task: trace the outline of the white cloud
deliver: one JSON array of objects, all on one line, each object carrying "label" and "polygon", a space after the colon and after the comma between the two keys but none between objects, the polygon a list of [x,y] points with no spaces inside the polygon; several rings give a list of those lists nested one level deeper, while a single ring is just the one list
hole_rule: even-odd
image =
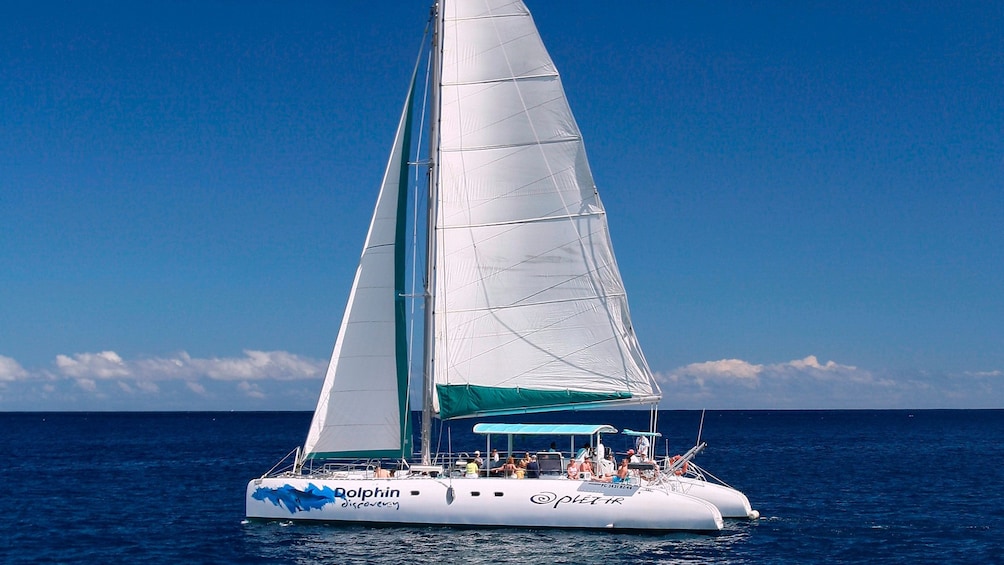
[{"label": "white cloud", "polygon": [[984,371],[968,372],[964,373],[964,376],[968,376],[982,378],[991,378],[1004,376],[1004,371],[998,370],[992,371]]},{"label": "white cloud", "polygon": [[88,392],[97,392],[97,385],[95,380],[87,378],[79,378],[75,380],[77,385],[82,389]]},{"label": "white cloud", "polygon": [[261,351],[245,350],[245,357],[241,358],[208,359],[200,360],[189,359],[191,366],[199,372],[217,380],[253,380],[270,379],[289,380],[319,377],[324,366],[314,360],[308,360],[284,351],[265,352]]},{"label": "white cloud", "polygon": [[794,369],[803,370],[812,369],[810,370],[829,371],[833,371],[843,369],[841,368],[854,370],[856,368],[852,366],[843,366],[839,365],[833,361],[828,361],[825,365],[821,365],[815,355],[810,355],[801,360],[793,360],[786,364]]},{"label": "white cloud", "polygon": [[140,380],[131,382],[123,381],[117,381],[118,388],[127,394],[146,393],[156,393],[160,391],[160,387],[153,381],[144,381]]},{"label": "white cloud", "polygon": [[130,376],[131,371],[119,355],[112,351],[105,351],[98,353],[79,353],[72,356],[57,355],[56,364],[59,371],[64,375],[71,377],[85,377],[102,379],[124,377]]},{"label": "white cloud", "polygon": [[135,381],[134,385],[140,390],[147,393],[156,393],[160,391],[160,387],[156,383],[152,381],[141,381]]},{"label": "white cloud", "polygon": [[301,357],[285,351],[268,351],[244,350],[244,357],[222,358],[193,358],[183,351],[172,357],[142,358],[130,361],[123,360],[117,353],[110,351],[56,356],[57,371],[63,376],[76,378],[105,379],[133,379],[137,381],[156,381],[176,379],[189,380],[208,378],[215,380],[262,380],[266,379],[285,380],[320,378],[325,364],[316,360]]},{"label": "white cloud", "polygon": [[28,372],[15,360],[7,356],[0,355],[0,382],[5,381],[14,381],[22,379],[28,376]]},{"label": "white cloud", "polygon": [[0,400],[0,409],[82,409],[174,409],[211,409],[215,406],[225,409],[262,408],[261,401],[281,395],[290,395],[289,381],[300,380],[307,384],[296,388],[297,407],[308,410],[316,399],[318,381],[323,378],[326,362],[283,351],[244,350],[243,356],[196,358],[185,352],[163,357],[125,358],[111,350],[57,355],[52,365],[46,368],[26,369],[13,358],[0,355],[0,385],[6,393]]},{"label": "white cloud", "polygon": [[873,407],[885,401],[884,408],[899,401],[906,395],[916,395],[916,383],[900,382],[875,377],[870,371],[832,361],[821,363],[816,356],[810,355],[803,358],[774,364],[757,364],[738,359],[726,359],[689,364],[669,372],[656,374],[663,386],[664,407],[697,408],[703,407],[724,408],[858,408]]},{"label": "white cloud", "polygon": [[863,373],[853,366],[836,364],[833,360],[821,365],[815,356],[811,355],[804,358],[771,365],[755,364],[737,359],[727,359],[690,364],[675,370],[662,377],[666,381],[679,382],[688,378],[701,382],[709,380],[728,381],[742,381],[756,383],[764,379],[789,377],[801,375],[824,379],[827,375],[838,374],[854,375]]},{"label": "white cloud", "polygon": [[668,376],[676,383],[682,377],[691,377],[701,383],[710,379],[738,380],[753,383],[757,381],[758,377],[764,370],[764,366],[754,364],[738,359],[723,359],[723,360],[694,363],[678,369]]},{"label": "white cloud", "polygon": [[265,398],[265,395],[257,384],[248,383],[247,381],[243,381],[239,383],[238,388],[242,391],[248,396],[252,398],[256,398],[261,399]]}]

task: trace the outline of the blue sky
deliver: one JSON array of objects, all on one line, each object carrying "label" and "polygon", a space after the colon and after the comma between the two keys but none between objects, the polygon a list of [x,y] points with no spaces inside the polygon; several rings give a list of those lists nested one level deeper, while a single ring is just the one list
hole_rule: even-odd
[{"label": "blue sky", "polygon": [[[605,205],[637,332],[663,387],[665,408],[1004,408],[1004,55],[1004,10],[995,2],[777,2],[765,3],[528,1],[562,77]],[[0,8],[0,410],[305,410],[313,407],[348,292],[428,11],[424,2],[302,3],[247,2],[42,2]]]}]

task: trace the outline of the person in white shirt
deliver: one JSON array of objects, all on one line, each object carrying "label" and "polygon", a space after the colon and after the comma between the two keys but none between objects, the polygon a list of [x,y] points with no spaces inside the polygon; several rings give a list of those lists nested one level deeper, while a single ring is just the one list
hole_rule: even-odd
[{"label": "person in white shirt", "polygon": [[636,451],[638,456],[641,460],[646,461],[650,460],[650,442],[647,436],[643,435],[639,435],[637,440],[636,447]]},{"label": "person in white shirt", "polygon": [[616,465],[613,459],[613,453],[611,449],[607,447],[606,452],[606,457],[599,460],[597,467],[597,474],[601,477],[608,477],[613,475],[616,471]]}]

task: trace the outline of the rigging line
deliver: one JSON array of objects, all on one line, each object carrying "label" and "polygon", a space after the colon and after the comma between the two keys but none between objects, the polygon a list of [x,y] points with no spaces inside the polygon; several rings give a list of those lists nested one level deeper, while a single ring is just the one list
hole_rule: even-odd
[{"label": "rigging line", "polygon": [[703,431],[703,427],[705,415],[705,409],[702,409],[702,411],[697,439],[697,443],[694,445],[700,445],[701,441],[701,436]]},{"label": "rigging line", "polygon": [[431,55],[429,70],[431,81],[431,91],[429,100],[430,124],[428,155],[430,162],[427,172],[427,185],[425,219],[426,244],[423,288],[425,292],[423,326],[422,397],[421,461],[427,464],[431,458],[432,421],[436,411],[435,376],[436,364],[436,318],[435,314],[438,250],[436,236],[440,176],[442,162],[441,158],[442,90],[440,84],[442,80],[446,14],[443,0],[441,0],[431,8],[435,19],[435,30],[432,36]]},{"label": "rigging line", "polygon": [[[424,84],[422,101],[418,127],[419,134],[416,138],[415,149],[415,166],[412,170],[413,174],[412,181],[413,200],[412,213],[412,246],[411,297],[424,296],[424,292],[419,295],[418,291],[419,255],[418,247],[419,233],[419,203],[421,191],[421,180],[418,167],[422,160],[426,166],[430,161],[421,159],[423,132],[424,132],[431,78],[432,53],[430,48],[426,58],[427,71]],[[414,357],[416,316],[417,301],[412,300],[410,306],[408,353],[408,369],[411,374]],[[428,29],[422,40],[425,46]],[[411,380],[409,378],[409,397]]]},{"label": "rigging line", "polygon": [[[414,356],[415,310],[415,301],[411,300],[408,326],[408,340],[406,352],[406,359],[408,375],[404,400],[405,424],[402,433],[410,433],[410,423],[412,418],[411,407],[411,392],[412,368]],[[429,75],[427,71],[423,92],[423,99],[419,121],[419,133],[416,137],[415,144],[416,148],[415,161],[420,160],[422,133],[424,126],[429,84]],[[416,196],[413,200],[412,229],[412,265],[416,263],[418,255],[418,199]],[[425,29],[420,45],[419,53],[416,63],[416,72],[427,42],[431,27],[433,24],[431,16]],[[412,188],[417,195],[417,187],[419,180],[418,169],[410,162],[406,165],[412,168]],[[412,442],[413,437],[401,438],[402,451],[406,445],[411,445],[411,453],[409,457],[413,456],[415,447]],[[412,268],[411,279],[411,294],[415,295],[417,280],[416,269]],[[402,148],[402,158],[407,156],[409,148]],[[431,52],[427,57],[427,68]]]},{"label": "rigging line", "polygon": [[[442,120],[442,110],[444,106],[445,80],[442,70],[446,66],[445,31],[447,15],[445,10],[442,15],[443,23],[443,33],[440,39],[440,72],[437,86],[439,94],[437,100],[439,106],[440,124]],[[447,296],[449,269],[443,269],[437,275],[435,282],[435,293],[433,303],[433,314],[446,302]],[[441,344],[445,347],[449,346],[451,335],[447,312],[443,310],[433,319],[439,333],[432,352],[437,350]],[[443,206],[437,206],[433,232],[437,240],[436,252],[437,265],[440,251],[445,255],[446,244],[440,240],[445,239],[445,233],[440,225],[439,216],[444,213]],[[451,54],[453,58],[450,62],[453,69],[453,75],[457,74],[459,54],[456,47],[460,43],[459,38],[461,27],[458,23],[461,19],[456,17],[456,10],[453,12],[453,40],[455,44]],[[442,198],[442,165],[443,159],[442,128],[437,133],[440,139],[432,141],[437,144],[438,158],[436,165],[439,172],[435,181],[441,186],[437,186],[437,198]],[[456,114],[461,115],[461,98],[454,88],[456,99]],[[466,171],[464,153],[460,151],[461,169]],[[460,142],[458,146],[463,148],[463,127],[459,127]],[[448,371],[446,371],[444,381],[448,382]],[[436,377],[434,369],[433,382]]]},{"label": "rigging line", "polygon": [[[452,87],[461,86],[490,85],[518,81],[529,81],[534,80],[558,78],[558,74],[554,72],[547,72],[536,74],[523,74],[518,77],[506,77],[491,79],[481,79],[469,81],[464,81],[444,82],[443,85]],[[506,43],[511,43],[519,39],[530,36],[529,35],[517,38],[515,38]]]},{"label": "rigging line", "polygon": [[518,225],[542,222],[546,222],[596,216],[602,216],[606,215],[605,209],[600,211],[582,213],[568,214],[503,221],[474,224],[456,224],[442,227],[441,230],[446,231],[460,229],[466,229]]},{"label": "rigging line", "polygon": [[[487,145],[475,146],[465,146],[458,144],[457,148],[453,149],[447,148],[442,150],[443,153],[450,153],[480,151],[527,147],[542,147],[548,145],[576,142],[582,142],[582,136],[562,136],[547,140],[536,140],[532,142],[527,142]],[[557,173],[553,173],[548,177],[543,178],[551,178]],[[508,116],[505,118],[510,118],[514,116]]]},{"label": "rigging line", "polygon": [[476,20],[497,18],[516,17],[521,17],[525,14],[513,13],[515,14],[507,14],[495,15],[493,14],[477,16],[457,17],[452,18],[457,21],[471,21]]},{"label": "rigging line", "polygon": [[601,296],[594,296],[560,299],[543,301],[528,303],[522,303],[499,306],[493,306],[482,308],[448,309],[447,312],[454,313],[487,312],[501,311],[518,308],[538,306],[552,304],[564,304],[582,302],[595,301],[607,298],[623,297],[625,293],[612,293]]}]

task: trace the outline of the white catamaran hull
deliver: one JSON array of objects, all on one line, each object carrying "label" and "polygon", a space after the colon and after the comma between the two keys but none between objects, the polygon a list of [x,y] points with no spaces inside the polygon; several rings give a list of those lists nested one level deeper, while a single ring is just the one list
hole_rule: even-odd
[{"label": "white catamaran hull", "polygon": [[667,489],[564,479],[446,478],[415,477],[382,479],[366,478],[325,478],[269,477],[249,481],[246,495],[246,516],[251,519],[320,521],[331,522],[459,526],[538,527],[670,531],[716,532],[723,528],[722,514],[714,504],[689,495]]},{"label": "white catamaran hull", "polygon": [[746,495],[734,488],[700,479],[688,477],[677,477],[664,482],[665,486],[669,487],[672,491],[682,493],[707,501],[716,506],[724,518],[758,519],[760,513],[753,509]]}]

